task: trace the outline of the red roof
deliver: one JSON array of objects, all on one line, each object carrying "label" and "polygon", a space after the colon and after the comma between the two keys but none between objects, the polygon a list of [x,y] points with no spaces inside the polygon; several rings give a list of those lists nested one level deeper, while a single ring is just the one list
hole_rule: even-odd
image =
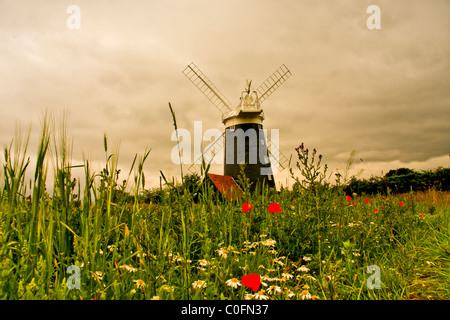
[{"label": "red roof", "polygon": [[229,201],[230,200],[235,199],[243,195],[242,191],[233,178],[234,177],[208,173],[209,178],[210,178],[213,183],[223,195],[227,197]]}]

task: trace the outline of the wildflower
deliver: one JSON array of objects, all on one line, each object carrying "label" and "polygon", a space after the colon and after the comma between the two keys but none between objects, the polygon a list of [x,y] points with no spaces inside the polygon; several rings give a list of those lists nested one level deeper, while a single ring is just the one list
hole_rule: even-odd
[{"label": "wildflower", "polygon": [[159,296],[154,296],[149,300],[159,300]]},{"label": "wildflower", "polygon": [[368,204],[369,203],[369,199],[364,199],[364,201]]},{"label": "wildflower", "polygon": [[[266,280],[270,282],[276,281],[280,281],[281,280],[277,277],[271,278],[267,276],[266,276],[262,279],[265,280]],[[260,283],[264,286],[267,286],[267,284],[263,282]]]},{"label": "wildflower", "polygon": [[403,202],[399,202],[399,206],[401,207],[405,204]]},{"label": "wildflower", "polygon": [[174,292],[174,286],[163,285],[160,289],[165,291],[169,293]]},{"label": "wildflower", "polygon": [[308,290],[304,290],[301,292],[301,296],[303,300],[307,299],[308,300],[312,298],[312,297]]},{"label": "wildflower", "polygon": [[311,258],[307,257],[303,257],[302,260],[305,261],[311,261]]},{"label": "wildflower", "polygon": [[288,288],[287,293],[288,297],[291,298],[295,296],[295,293],[289,289]]},{"label": "wildflower", "polygon": [[274,286],[270,286],[267,291],[269,292],[267,293],[271,293],[273,292],[278,293],[276,292],[281,292],[281,288],[278,286],[272,285]]},{"label": "wildflower", "polygon": [[252,294],[246,294],[244,298],[246,300],[250,300],[255,296]]},{"label": "wildflower", "polygon": [[138,289],[142,287],[142,288],[146,286],[145,282],[144,281],[139,279],[140,280],[133,280],[133,282],[137,283],[135,284]]},{"label": "wildflower", "polygon": [[130,290],[131,295],[132,294],[135,294],[137,292],[135,291],[137,290],[134,289]]},{"label": "wildflower", "polygon": [[277,203],[273,203],[269,205],[268,209],[269,213],[282,212],[282,210],[279,204]]},{"label": "wildflower", "polygon": [[118,268],[125,269],[129,272],[136,272],[136,269],[131,265],[123,265]]},{"label": "wildflower", "polygon": [[201,259],[203,260],[199,260],[199,262],[200,266],[205,267],[208,263],[209,262],[205,259]]},{"label": "wildflower", "polygon": [[254,273],[253,274],[245,275],[241,278],[241,283],[245,286],[249,288],[254,291],[257,291],[261,283],[261,279],[259,275]]},{"label": "wildflower", "polygon": [[253,206],[249,204],[246,202],[245,202],[242,207],[242,211],[245,213],[249,212],[252,208],[253,210]]},{"label": "wildflower", "polygon": [[352,200],[352,198],[348,195],[347,194],[346,198],[348,202],[351,202]]},{"label": "wildflower", "polygon": [[313,280],[311,281],[316,281],[316,278],[313,277],[309,275],[307,275],[306,278]]},{"label": "wildflower", "polygon": [[356,207],[358,205],[355,203],[353,203],[353,206]]},{"label": "wildflower", "polygon": [[239,269],[241,269],[245,271],[246,272],[248,272],[249,268],[249,266],[247,265],[243,266],[245,267],[239,266]]},{"label": "wildflower", "polygon": [[193,283],[192,282],[192,286],[195,288],[193,289],[201,289],[201,288],[206,286],[206,282],[201,280],[198,280]]},{"label": "wildflower", "polygon": [[266,240],[261,242],[261,244],[263,244],[265,246],[275,246],[276,242],[276,241],[272,239],[268,239]]},{"label": "wildflower", "polygon": [[375,208],[374,213],[377,213],[378,211],[378,209],[376,209]]},{"label": "wildflower", "polygon": [[238,288],[238,286],[242,286],[241,285],[240,281],[236,278],[231,278],[233,279],[230,279],[226,281],[226,285],[230,286],[234,288]]},{"label": "wildflower", "polygon": [[268,300],[269,298],[269,297],[265,295],[265,290],[261,289],[263,290],[258,291],[254,296],[256,299],[263,300]]},{"label": "wildflower", "polygon": [[102,280],[103,274],[101,271],[96,271],[94,275],[97,279],[98,280]]},{"label": "wildflower", "polygon": [[[245,249],[250,249],[254,247],[255,245],[254,243],[250,243],[252,242],[246,240],[246,241],[243,242]],[[257,243],[255,244],[257,245]]]},{"label": "wildflower", "polygon": [[101,249],[99,249],[99,254],[103,254],[103,250]]},{"label": "wildflower", "polygon": [[293,277],[294,276],[288,273],[282,273],[282,277],[286,278],[287,279],[292,279]]},{"label": "wildflower", "polygon": [[301,267],[297,269],[297,271],[306,272],[308,272],[310,269],[302,265]]},{"label": "wildflower", "polygon": [[221,249],[217,250],[219,254],[219,256],[222,256],[223,258],[227,258],[227,255],[228,251],[224,248],[219,248]]}]

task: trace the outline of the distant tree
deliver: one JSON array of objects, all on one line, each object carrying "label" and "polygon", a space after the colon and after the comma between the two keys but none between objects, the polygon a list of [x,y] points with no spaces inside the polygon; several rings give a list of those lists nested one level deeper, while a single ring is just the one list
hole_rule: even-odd
[{"label": "distant tree", "polygon": [[402,175],[406,175],[410,174],[415,173],[415,171],[411,169],[407,168],[397,168],[399,169],[395,169],[391,170],[385,174],[385,177],[398,176]]},{"label": "distant tree", "polygon": [[199,187],[201,183],[201,178],[197,173],[193,173],[184,176],[183,187],[185,189],[192,193],[198,190]]}]

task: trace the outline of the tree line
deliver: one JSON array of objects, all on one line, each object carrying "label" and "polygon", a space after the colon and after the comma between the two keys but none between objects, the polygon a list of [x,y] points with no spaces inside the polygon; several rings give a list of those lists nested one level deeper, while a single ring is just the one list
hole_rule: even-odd
[{"label": "tree line", "polygon": [[373,176],[367,179],[359,179],[356,177],[352,177],[345,189],[347,194],[355,193],[360,194],[375,194],[379,193],[383,194],[387,194],[388,190],[392,193],[404,193],[412,191],[423,191],[431,189],[442,191],[450,191],[450,168],[437,167],[438,169],[417,171],[407,168],[392,169],[383,176]]}]

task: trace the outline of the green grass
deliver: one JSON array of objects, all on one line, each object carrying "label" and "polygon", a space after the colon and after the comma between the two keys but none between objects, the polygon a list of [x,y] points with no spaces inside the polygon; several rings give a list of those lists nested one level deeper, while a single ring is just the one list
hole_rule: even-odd
[{"label": "green grass", "polygon": [[[29,133],[23,136],[19,130],[10,146],[5,147],[3,166],[0,179],[0,298],[5,299],[170,299],[253,299],[264,297],[272,299],[448,299],[450,295],[450,278],[449,193],[434,191],[396,195],[352,196],[352,202],[347,201],[343,183],[333,188],[325,182],[326,166],[322,169],[314,154],[307,156],[307,150],[299,149],[298,171],[291,171],[298,184],[293,191],[284,189],[277,193],[266,190],[253,194],[246,190],[242,200],[230,201],[212,195],[211,186],[203,185],[197,202],[192,192],[177,185],[159,190],[159,201],[145,203],[142,197],[145,180],[143,168],[146,161],[152,161],[150,150],[136,156],[125,184],[118,185],[118,150],[109,153],[106,135],[104,140],[105,166],[101,172],[93,173],[88,159],[84,160],[84,189],[72,175],[71,146],[64,125],[57,132],[47,116],[43,122],[36,167],[30,168],[27,153]],[[233,288],[226,281],[256,272],[263,280],[257,294],[243,285]],[[79,266],[81,271],[81,289],[68,289],[67,282],[71,275],[66,269],[71,265]],[[380,270],[380,289],[369,289],[367,267],[375,264]],[[52,194],[46,192],[48,167],[55,172]],[[275,202],[280,204],[283,212],[269,213],[268,206]],[[247,214],[241,210],[244,201],[254,206]],[[30,182],[25,179],[26,171],[33,173]],[[199,280],[204,282],[199,289],[192,285]],[[297,178],[301,171],[307,180]]]}]

